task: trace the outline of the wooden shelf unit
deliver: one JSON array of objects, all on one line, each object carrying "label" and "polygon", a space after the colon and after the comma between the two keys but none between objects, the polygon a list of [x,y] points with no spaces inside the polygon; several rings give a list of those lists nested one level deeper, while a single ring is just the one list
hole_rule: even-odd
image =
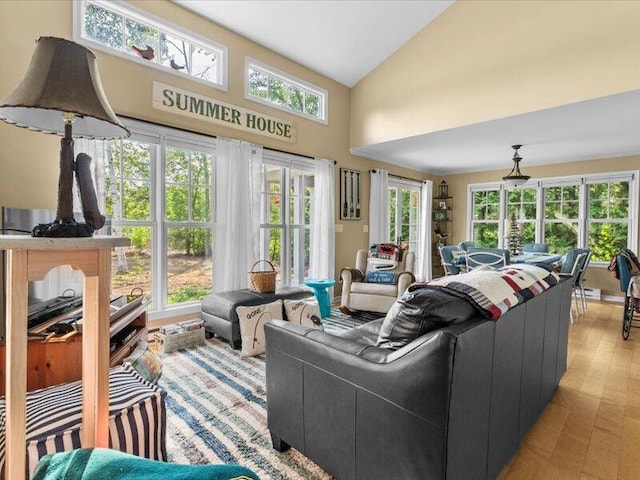
[{"label": "wooden shelf unit", "polygon": [[[57,384],[80,380],[82,376],[82,334],[80,333],[60,342],[45,342],[37,338],[30,338],[27,347],[27,391],[31,391]],[[140,338],[146,338],[148,334],[147,323],[147,306],[144,302],[111,323],[109,331],[110,345],[112,339],[119,333],[128,328],[132,328],[134,332],[133,336],[110,352],[110,367],[118,365],[132,352]],[[0,395],[5,395],[5,345],[0,343]],[[51,325],[63,318],[78,312],[77,310],[43,323],[37,327],[30,329],[30,333],[43,333]]]},{"label": "wooden shelf unit", "polygon": [[[444,271],[438,249],[438,246],[449,245],[452,234],[452,225],[453,197],[449,196],[445,197],[433,197],[432,212],[433,230],[432,245],[432,272],[434,277],[444,276]],[[441,233],[440,237],[437,232]]]}]

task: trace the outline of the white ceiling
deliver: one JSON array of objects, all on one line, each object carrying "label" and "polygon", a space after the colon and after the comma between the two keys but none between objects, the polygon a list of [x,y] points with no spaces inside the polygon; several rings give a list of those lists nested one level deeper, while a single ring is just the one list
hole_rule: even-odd
[{"label": "white ceiling", "polygon": [[[506,174],[512,166],[512,144],[523,144],[521,168],[525,174],[528,166],[640,154],[640,90],[593,100],[408,138],[352,149],[352,153],[430,173],[442,175],[476,171],[504,169]],[[279,1],[244,1],[172,0],[176,3],[347,86],[352,86],[451,5],[454,1],[353,1],[349,0]]]},{"label": "white ceiling", "polygon": [[253,41],[341,83],[350,88],[452,4],[453,0],[408,1],[400,0],[355,1],[351,0],[278,1],[236,0],[227,1],[187,0],[172,0],[178,4]]},{"label": "white ceiling", "polygon": [[506,175],[513,165],[511,144],[522,144],[520,168],[526,174],[526,166],[618,157],[640,153],[640,90],[638,90],[525,114],[368,146],[358,149],[351,149],[353,153],[426,172],[439,175],[499,169],[504,169]]}]

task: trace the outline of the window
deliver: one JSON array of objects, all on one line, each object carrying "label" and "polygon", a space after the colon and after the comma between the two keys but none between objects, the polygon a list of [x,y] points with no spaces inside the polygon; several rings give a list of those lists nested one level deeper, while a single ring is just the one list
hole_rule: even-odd
[{"label": "window", "polygon": [[193,79],[226,90],[227,80],[226,62],[227,52],[226,47],[191,33],[184,32],[162,20],[153,17],[129,5],[101,0],[84,0],[80,2],[74,2],[74,38],[81,43],[85,43],[92,48],[97,48],[137,62],[179,75],[185,75]]},{"label": "window", "polygon": [[537,190],[533,188],[522,188],[520,189],[512,189],[507,192],[507,219],[515,218],[518,222],[521,230],[521,239],[522,243],[536,243],[537,195]]},{"label": "window", "polygon": [[397,244],[408,244],[409,250],[418,254],[418,247],[420,212],[420,200],[421,188],[419,184],[415,185],[399,181],[395,181],[390,179],[388,188],[389,192],[389,240]]},{"label": "window", "polygon": [[509,190],[502,194],[503,184],[469,185],[469,236],[476,244],[487,247],[506,246],[499,227],[514,216],[520,225],[523,243],[542,242],[547,243],[551,253],[563,253],[574,247],[590,248],[593,252],[592,262],[606,265],[614,255],[624,248],[637,249],[637,238],[638,172],[618,172],[614,173],[554,178],[544,178],[529,182],[525,188]]},{"label": "window", "polygon": [[246,64],[246,73],[245,96],[251,100],[266,104],[272,107],[281,109],[327,124],[327,114],[328,92],[325,90],[247,57]]},{"label": "window", "polygon": [[189,307],[211,291],[213,283],[212,257],[214,180],[213,175],[214,139],[138,122],[126,121],[132,133],[131,139],[104,141],[105,212],[110,216],[114,234],[128,236],[133,244],[127,249],[116,249],[112,258],[112,292],[122,294],[129,294],[133,288],[141,288],[151,299],[150,311],[156,313],[171,309]]},{"label": "window", "polygon": [[544,220],[544,237],[545,241],[549,246],[549,251],[553,253],[564,252],[579,245],[579,197],[580,185],[564,185],[560,186],[552,186],[544,188],[545,211]]},{"label": "window", "polygon": [[303,283],[308,274],[310,255],[311,223],[311,212],[314,188],[313,163],[300,158],[271,151],[263,150],[260,239],[260,257],[271,261],[278,272],[277,281],[280,285],[297,285]]},{"label": "window", "polygon": [[500,190],[496,189],[485,188],[476,190],[472,192],[473,215],[471,225],[472,235],[472,239],[478,247],[496,247],[501,243],[499,240],[501,216],[500,211],[501,199]]},{"label": "window", "polygon": [[587,229],[589,242],[588,247],[593,250],[592,260],[597,261],[610,261],[612,256],[628,246],[628,242],[630,223],[630,192],[631,186],[629,181],[613,181],[609,182],[586,183],[587,198]]}]

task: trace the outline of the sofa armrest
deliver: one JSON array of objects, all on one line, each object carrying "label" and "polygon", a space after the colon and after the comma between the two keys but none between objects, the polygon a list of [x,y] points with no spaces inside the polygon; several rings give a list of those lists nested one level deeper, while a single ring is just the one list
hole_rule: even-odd
[{"label": "sofa armrest", "polygon": [[400,298],[411,284],[415,282],[415,275],[411,272],[403,272],[398,275],[397,287],[398,285],[397,292],[397,298]]},{"label": "sofa armrest", "polygon": [[[399,351],[391,351],[328,334],[322,331],[273,319],[265,325],[268,381],[275,385],[288,384],[294,380],[285,377],[293,371],[291,365],[298,363],[306,368],[316,368],[356,387],[371,393],[436,425],[442,426],[446,420],[456,338],[451,334],[441,331],[425,335]],[[282,369],[280,364],[289,365]]]}]

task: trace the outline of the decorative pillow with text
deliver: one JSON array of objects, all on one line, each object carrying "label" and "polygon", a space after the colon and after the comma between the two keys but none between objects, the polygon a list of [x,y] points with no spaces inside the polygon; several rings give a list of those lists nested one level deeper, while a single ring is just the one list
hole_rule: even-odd
[{"label": "decorative pillow with text", "polygon": [[264,326],[266,322],[272,319],[282,319],[282,299],[277,301],[267,304],[252,306],[240,306],[236,307],[236,312],[239,319],[242,344],[241,355],[243,357],[253,356],[265,353],[265,339]]},{"label": "decorative pillow with text", "polygon": [[[298,324],[309,327],[322,329],[322,323],[319,321],[320,317],[320,310],[316,298],[311,299],[291,300],[284,300],[284,307],[287,319],[290,323]],[[318,323],[314,322],[312,316],[317,319]]]}]

